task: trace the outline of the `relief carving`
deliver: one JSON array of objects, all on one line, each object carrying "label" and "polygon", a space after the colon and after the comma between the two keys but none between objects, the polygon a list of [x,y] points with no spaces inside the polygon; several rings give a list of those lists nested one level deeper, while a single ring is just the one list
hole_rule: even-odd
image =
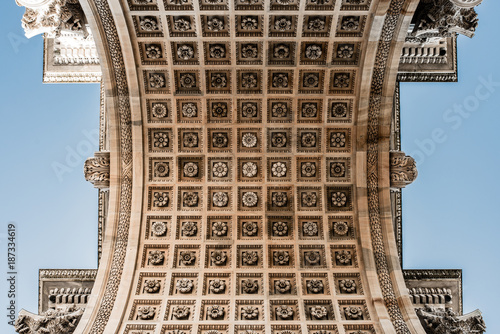
[{"label": "relief carving", "polygon": [[85,162],[84,167],[84,171],[85,179],[93,184],[95,188],[104,189],[109,187],[110,177],[110,152],[96,152],[94,157],[88,158]]},{"label": "relief carving", "polygon": [[427,334],[447,334],[451,333],[462,334],[482,334],[487,330],[481,314],[479,310],[472,312],[462,316],[459,316],[449,309],[445,310],[440,308],[435,308],[427,306],[426,308],[417,310],[417,314]]},{"label": "relief carving", "polygon": [[22,334],[37,334],[41,333],[50,334],[66,334],[73,333],[83,313],[83,309],[76,309],[73,307],[69,307],[64,310],[49,310],[39,315],[34,314],[24,310],[19,312],[19,316],[14,325],[16,332]]},{"label": "relief carving", "polygon": [[30,38],[39,34],[45,34],[49,37],[55,37],[60,35],[62,31],[76,32],[81,33],[82,37],[86,37],[88,34],[85,27],[86,21],[82,8],[77,0],[15,0],[19,6],[25,6],[26,10],[22,20],[22,27],[24,28],[26,37]]},{"label": "relief carving", "polygon": [[412,157],[408,156],[403,152],[395,151],[390,153],[390,170],[391,188],[403,188],[412,183],[417,177],[418,173],[416,165],[416,161]]},{"label": "relief carving", "polygon": [[429,38],[442,37],[450,37],[456,33],[462,34],[469,37],[473,36],[478,25],[478,21],[477,14],[474,8],[482,1],[454,0],[423,0],[420,3],[413,19],[414,28],[409,37],[418,39],[424,44]]}]

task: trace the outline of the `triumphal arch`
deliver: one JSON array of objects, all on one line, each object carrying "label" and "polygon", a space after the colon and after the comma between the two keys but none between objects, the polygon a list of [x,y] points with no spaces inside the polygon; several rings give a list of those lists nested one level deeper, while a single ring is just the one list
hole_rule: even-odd
[{"label": "triumphal arch", "polygon": [[16,0],[27,9],[22,22],[28,37],[44,34],[44,82],[102,82],[99,152],[85,162],[85,177],[99,190],[99,270],[40,270],[40,315],[22,311],[16,324],[18,333],[217,334],[264,334],[483,333],[485,328],[479,311],[462,316],[461,271],[451,270],[401,270],[401,190],[417,178],[416,161],[401,151],[399,124],[399,81],[457,81],[456,52],[457,33],[472,37],[478,22],[475,8],[482,0]]}]

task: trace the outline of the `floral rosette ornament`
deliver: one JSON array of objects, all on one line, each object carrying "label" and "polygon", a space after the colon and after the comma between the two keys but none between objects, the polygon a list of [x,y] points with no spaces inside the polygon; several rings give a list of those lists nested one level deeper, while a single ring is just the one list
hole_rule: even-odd
[{"label": "floral rosette ornament", "polygon": [[156,132],[154,135],[154,147],[159,148],[165,148],[169,146],[169,137],[168,133],[164,132]]},{"label": "floral rosette ornament", "polygon": [[347,197],[345,193],[343,192],[333,192],[331,195],[331,202],[333,206],[337,207],[341,207],[345,206],[347,201]]},{"label": "floral rosette ornament", "polygon": [[327,308],[324,306],[313,306],[312,308],[311,306],[310,312],[311,316],[319,320],[324,318],[327,316],[328,312]]},{"label": "floral rosette ornament", "polygon": [[227,193],[225,192],[215,192],[212,197],[213,202],[214,206],[219,207],[225,207],[227,206],[229,201],[229,197]]},{"label": "floral rosette ornament", "polygon": [[143,307],[139,307],[137,311],[137,316],[142,320],[149,320],[153,319],[156,313],[156,308],[155,308],[151,306],[141,306]]},{"label": "floral rosette ornament", "polygon": [[225,236],[226,236],[228,231],[228,226],[227,222],[219,221],[217,222],[215,222],[212,227],[212,233],[216,236],[220,236],[218,237]]},{"label": "floral rosette ornament", "polygon": [[194,286],[193,280],[192,280],[185,278],[181,278],[183,279],[179,279],[176,283],[176,287],[180,293],[186,294],[191,292]]},{"label": "floral rosette ornament", "polygon": [[248,221],[243,223],[242,228],[243,234],[246,236],[255,236],[258,232],[258,224],[255,222]]},{"label": "floral rosette ornament", "polygon": [[304,253],[304,258],[307,264],[310,265],[317,265],[320,263],[321,259],[320,253],[316,251],[309,251]]},{"label": "floral rosette ornament", "polygon": [[146,47],[146,55],[148,59],[157,59],[162,57],[161,50],[161,48],[157,45],[149,45],[147,46]]},{"label": "floral rosette ornament", "polygon": [[285,222],[278,221],[273,223],[272,227],[274,235],[280,236],[284,236],[288,235],[288,224]]},{"label": "floral rosette ornament", "polygon": [[343,251],[336,252],[336,259],[340,264],[347,265],[351,264],[352,258],[351,252],[346,250],[341,250]]},{"label": "floral rosette ornament", "polygon": [[242,116],[248,118],[256,117],[257,115],[258,108],[256,104],[254,103],[250,103],[250,102],[248,103],[244,103],[242,106]]},{"label": "floral rosette ornament", "polygon": [[341,292],[346,293],[355,293],[356,291],[357,286],[355,281],[351,279],[343,279],[339,281],[339,285]]},{"label": "floral rosette ornament", "polygon": [[211,255],[211,259],[214,264],[218,266],[224,265],[226,263],[227,259],[227,253],[224,251],[213,251]]},{"label": "floral rosette ornament", "polygon": [[179,254],[181,263],[184,265],[188,266],[194,264],[196,260],[196,253],[191,251],[181,251]]},{"label": "floral rosette ornament", "polygon": [[302,205],[305,207],[315,207],[317,204],[317,196],[315,192],[305,192],[301,194]]},{"label": "floral rosette ornament", "polygon": [[183,194],[183,205],[187,207],[195,207],[197,206],[199,201],[199,197],[197,193],[195,192],[187,192]]},{"label": "floral rosette ornament", "polygon": [[343,236],[347,235],[349,229],[348,224],[347,222],[339,221],[340,222],[335,222],[333,225],[333,230],[336,235]]},{"label": "floral rosette ornament", "polygon": [[185,222],[182,226],[182,232],[184,236],[192,236],[196,235],[198,228],[197,230],[197,225],[195,222],[189,221],[187,222]]},{"label": "floral rosette ornament", "polygon": [[182,114],[183,116],[188,118],[192,118],[197,116],[197,106],[195,103],[189,102],[182,105]]},{"label": "floral rosette ornament", "polygon": [[258,167],[256,163],[252,162],[247,162],[242,165],[242,172],[245,177],[251,178],[256,176],[258,172]]},{"label": "floral rosette ornament", "polygon": [[161,207],[159,208],[167,207],[169,203],[169,196],[168,192],[155,192],[154,194],[154,198],[153,205],[156,207]]},{"label": "floral rosette ornament", "polygon": [[169,164],[165,162],[155,162],[154,167],[155,176],[160,177],[166,177],[168,176],[170,171]]},{"label": "floral rosette ornament", "polygon": [[217,59],[224,58],[226,54],[225,47],[222,45],[213,45],[215,46],[211,46],[209,52],[210,50],[210,57],[213,58]]},{"label": "floral rosette ornament", "polygon": [[315,293],[315,294],[323,292],[324,286],[323,282],[320,280],[316,279],[312,279],[306,282],[308,283],[306,284],[308,289],[311,293]]},{"label": "floral rosette ornament", "polygon": [[178,47],[177,52],[177,56],[179,59],[186,60],[192,59],[194,56],[194,50],[192,46],[188,45],[182,45]]},{"label": "floral rosette ornament", "polygon": [[252,306],[250,305],[242,308],[241,311],[242,317],[247,320],[253,320],[258,318],[259,312],[258,308],[256,306]]},{"label": "floral rosette ornament", "polygon": [[344,313],[347,319],[350,320],[362,319],[363,317],[363,313],[361,308],[359,307],[353,306],[349,306],[345,308],[344,309]]},{"label": "floral rosette ornament", "polygon": [[156,250],[157,251],[150,251],[148,259],[150,264],[155,265],[159,265],[163,263],[164,261],[165,255],[164,257],[164,252]]},{"label": "floral rosette ornament", "polygon": [[244,206],[249,207],[254,207],[256,206],[258,202],[258,198],[257,193],[253,192],[245,192],[242,197],[242,201]]},{"label": "floral rosette ornament", "polygon": [[156,236],[164,236],[167,230],[167,227],[165,223],[163,222],[157,221],[159,222],[154,222],[151,227],[151,229],[152,233]]},{"label": "floral rosette ornament", "polygon": [[293,308],[287,305],[281,305],[276,308],[276,314],[282,319],[289,319],[293,317],[294,313]]},{"label": "floral rosette ornament", "polygon": [[252,133],[243,133],[241,141],[243,146],[247,148],[253,148],[257,146],[258,140],[256,135]]},{"label": "floral rosette ornament", "polygon": [[258,261],[258,252],[256,251],[243,251],[241,255],[242,257],[242,263],[245,265],[256,265]]},{"label": "floral rosette ornament", "polygon": [[310,222],[305,222],[303,225],[303,232],[305,236],[310,236],[310,237],[318,235],[318,225],[316,222],[312,222],[312,221]]},{"label": "floral rosette ornament", "polygon": [[282,177],[286,176],[287,170],[286,164],[282,162],[273,162],[271,166],[271,172],[274,178],[275,177]]},{"label": "floral rosette ornament", "polygon": [[228,174],[229,169],[227,163],[223,162],[215,162],[212,168],[212,172],[213,176],[219,178],[226,177]]},{"label": "floral rosette ornament", "polygon": [[282,294],[289,293],[291,290],[291,282],[288,280],[281,279],[276,281],[275,282],[275,287],[278,292]]},{"label": "floral rosette ornament", "polygon": [[160,280],[156,280],[152,279],[150,280],[145,280],[144,283],[144,291],[148,293],[156,293],[160,290],[161,286],[161,282]]},{"label": "floral rosette ornament", "polygon": [[190,309],[188,306],[182,305],[177,305],[172,308],[172,313],[176,319],[183,319],[188,317],[190,313]]},{"label": "floral rosette ornament", "polygon": [[152,105],[152,115],[157,118],[163,118],[168,116],[168,110],[166,105],[162,103],[155,103],[153,104]]},{"label": "floral rosette ornament", "polygon": [[286,192],[273,192],[272,195],[272,204],[277,207],[285,207],[288,203],[288,198]]},{"label": "floral rosette ornament", "polygon": [[214,305],[207,307],[207,312],[209,317],[213,319],[218,319],[224,316],[225,312],[223,307],[219,305]]},{"label": "floral rosette ornament", "polygon": [[241,281],[241,285],[242,289],[245,293],[250,294],[257,292],[258,288],[258,282],[257,280],[249,279],[245,279]]},{"label": "floral rosette ornament", "polygon": [[209,284],[209,288],[210,292],[217,294],[222,293],[224,292],[226,288],[226,284],[225,280],[217,279],[213,279],[215,280],[211,280]]},{"label": "floral rosette ornament", "polygon": [[290,256],[288,251],[277,251],[273,253],[273,258],[276,265],[288,265],[290,260]]}]

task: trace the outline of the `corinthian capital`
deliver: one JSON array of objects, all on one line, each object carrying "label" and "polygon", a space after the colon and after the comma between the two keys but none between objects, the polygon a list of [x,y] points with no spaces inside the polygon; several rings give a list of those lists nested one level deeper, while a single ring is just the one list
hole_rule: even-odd
[{"label": "corinthian capital", "polygon": [[22,19],[22,25],[25,31],[26,37],[30,38],[39,34],[46,34],[50,37],[58,36],[63,31],[69,31],[79,33],[86,37],[85,20],[82,8],[77,0],[16,0],[17,5],[26,7],[26,11]]},{"label": "corinthian capital", "polygon": [[448,37],[456,33],[471,37],[473,36],[478,25],[478,21],[477,14],[474,7],[480,4],[483,0],[421,0],[413,19],[414,29],[409,37],[416,37],[422,39],[436,37]]}]

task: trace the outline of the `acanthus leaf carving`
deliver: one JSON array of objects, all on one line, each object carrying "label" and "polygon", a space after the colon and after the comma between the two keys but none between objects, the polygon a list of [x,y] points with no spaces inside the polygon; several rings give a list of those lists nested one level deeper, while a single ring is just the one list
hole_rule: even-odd
[{"label": "acanthus leaf carving", "polygon": [[450,309],[445,310],[441,308],[436,308],[427,306],[426,308],[417,310],[417,314],[427,334],[447,334],[451,333],[458,334],[482,334],[486,331],[486,327],[480,311],[479,310],[460,316],[456,314]]},{"label": "acanthus leaf carving", "polygon": [[55,310],[51,309],[39,315],[34,314],[25,310],[21,310],[14,326],[16,332],[22,334],[37,334],[41,333],[50,334],[68,334],[73,333],[83,313],[83,309],[77,309],[73,307],[69,307],[62,310]]},{"label": "acanthus leaf carving", "polygon": [[418,174],[416,162],[412,157],[408,156],[403,152],[399,151],[394,151],[390,153],[390,173],[391,187],[396,189],[405,187],[413,182],[417,178]]},{"label": "acanthus leaf carving", "polygon": [[110,153],[102,151],[103,152],[96,152],[94,157],[88,158],[85,162],[84,167],[84,171],[85,179],[93,184],[95,188],[104,189],[109,188],[110,176]]},{"label": "acanthus leaf carving", "polygon": [[478,24],[477,14],[474,7],[480,4],[482,0],[423,0],[420,3],[413,19],[414,27],[413,31],[408,36],[418,40],[423,44],[430,39],[438,37],[449,37],[456,33],[464,35],[468,37],[473,37]]},{"label": "acanthus leaf carving", "polygon": [[25,6],[26,10],[22,20],[22,26],[25,31],[26,37],[30,38],[39,34],[46,34],[47,37],[55,37],[60,35],[62,31],[65,31],[80,34],[83,38],[88,35],[85,16],[78,0],[15,0],[19,6]]}]

